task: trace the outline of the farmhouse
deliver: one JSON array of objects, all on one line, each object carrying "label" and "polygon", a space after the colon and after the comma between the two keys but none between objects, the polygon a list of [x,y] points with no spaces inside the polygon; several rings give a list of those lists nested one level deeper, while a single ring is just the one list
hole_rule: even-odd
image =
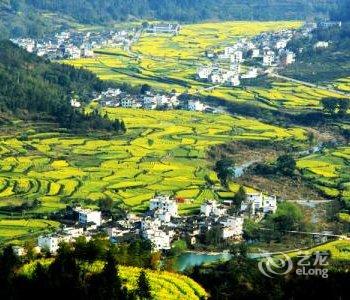
[{"label": "farmhouse", "polygon": [[12,250],[14,254],[18,257],[20,257],[26,255],[27,252],[26,251],[24,247],[18,246],[12,246]]},{"label": "farmhouse", "polygon": [[71,99],[70,103],[72,107],[77,108],[81,107],[81,103],[79,101],[75,99]]},{"label": "farmhouse", "polygon": [[241,217],[233,216],[227,218],[220,222],[221,226],[222,236],[223,239],[235,238],[239,238],[242,236],[243,232],[243,227],[244,219]]},{"label": "farmhouse", "polygon": [[180,32],[181,27],[179,24],[163,23],[157,23],[159,24],[154,24],[150,26],[147,30],[149,32],[157,34],[158,33],[167,33],[176,35],[177,34]]},{"label": "farmhouse", "polygon": [[205,109],[205,105],[201,102],[198,100],[188,100],[187,107],[188,110],[191,111],[204,111]]},{"label": "farmhouse", "polygon": [[294,52],[287,50],[286,51],[282,51],[280,57],[280,62],[282,66],[286,66],[294,63],[295,61],[295,57],[296,57]]},{"label": "farmhouse", "polygon": [[263,56],[263,65],[266,66],[270,66],[274,63],[275,59],[275,53],[272,51],[266,51]]},{"label": "farmhouse", "polygon": [[253,67],[252,67],[250,68],[249,68],[248,72],[242,75],[241,76],[242,79],[249,79],[256,78],[258,75],[258,69]]},{"label": "farmhouse", "polygon": [[213,70],[211,67],[202,67],[197,70],[197,78],[200,80],[208,80],[209,76],[210,76]]},{"label": "farmhouse", "polygon": [[329,47],[329,42],[323,41],[319,41],[314,44],[314,49],[327,48]]},{"label": "farmhouse", "polygon": [[77,213],[79,222],[82,225],[87,225],[88,223],[92,223],[98,226],[102,225],[101,224],[101,212],[99,211],[95,211],[88,209],[84,209],[80,207],[78,207],[73,209],[73,211]]},{"label": "farmhouse", "polygon": [[230,57],[231,63],[241,63],[243,60],[243,52],[239,50],[235,51]]},{"label": "farmhouse", "polygon": [[255,49],[251,49],[249,53],[251,58],[258,58],[260,55],[260,50],[257,48],[253,48]]},{"label": "farmhouse", "polygon": [[260,212],[265,214],[266,213],[275,213],[277,209],[277,201],[276,196],[267,196],[262,194],[264,193],[250,193],[248,194],[247,195],[247,199],[241,203],[241,209],[239,209],[243,212],[246,212],[250,210],[251,214],[253,215]]},{"label": "farmhouse", "polygon": [[202,204],[200,208],[200,213],[207,217],[211,216],[215,216],[219,217],[223,216],[227,213],[227,209],[217,203],[217,201],[213,200],[208,200]]}]

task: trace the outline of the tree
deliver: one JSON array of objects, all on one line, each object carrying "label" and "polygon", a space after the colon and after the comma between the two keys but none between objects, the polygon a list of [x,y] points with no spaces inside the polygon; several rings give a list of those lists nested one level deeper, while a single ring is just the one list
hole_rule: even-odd
[{"label": "tree", "polygon": [[120,128],[123,133],[125,133],[127,129],[126,130],[126,126],[123,120],[122,120],[120,124]]},{"label": "tree", "polygon": [[225,158],[216,162],[214,169],[216,173],[222,184],[222,185],[226,186],[228,178],[234,174],[234,168],[233,170],[234,164],[233,160],[226,158]]},{"label": "tree", "polygon": [[295,204],[288,202],[284,202],[279,205],[277,210],[274,215],[269,216],[268,221],[272,221],[272,227],[277,231],[303,230],[305,226],[304,216],[299,206]]},{"label": "tree", "polygon": [[116,265],[116,261],[113,256],[109,252],[107,255],[107,262],[101,274],[104,283],[102,288],[105,290],[105,299],[123,299],[122,295],[123,291],[121,282],[120,278],[118,274],[118,269]]},{"label": "tree", "polygon": [[335,113],[338,106],[338,100],[339,99],[330,97],[328,98],[323,98],[321,101],[323,108],[325,111],[331,114],[333,114]]},{"label": "tree", "polygon": [[234,203],[236,207],[236,209],[239,209],[241,205],[242,202],[246,200],[247,196],[245,190],[243,186],[240,186],[238,191],[236,193],[233,199],[234,201]]},{"label": "tree", "polygon": [[338,113],[342,115],[346,115],[346,114],[350,107],[350,100],[348,99],[340,99],[338,102],[338,109],[339,109]]},{"label": "tree", "polygon": [[146,94],[146,93],[151,91],[152,89],[150,85],[148,84],[144,84],[141,86],[140,93],[142,94]]},{"label": "tree", "polygon": [[141,299],[151,299],[151,290],[150,286],[149,281],[144,270],[142,270],[137,281],[137,289],[136,293],[140,298]]},{"label": "tree", "polygon": [[106,212],[110,212],[113,206],[113,200],[111,198],[107,197],[107,198],[100,199],[98,203],[98,205],[101,211]]},{"label": "tree", "polygon": [[183,252],[187,249],[187,244],[185,240],[182,240],[180,239],[172,243],[171,251],[171,255],[176,256],[180,255]]},{"label": "tree", "polygon": [[283,174],[284,175],[290,176],[294,175],[294,174],[296,167],[296,162],[294,158],[290,155],[280,155],[277,160],[276,167],[277,171]]}]

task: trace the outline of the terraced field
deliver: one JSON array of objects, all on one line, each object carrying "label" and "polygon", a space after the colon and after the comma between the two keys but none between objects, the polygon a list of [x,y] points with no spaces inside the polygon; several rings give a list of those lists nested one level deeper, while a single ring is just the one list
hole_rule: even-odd
[{"label": "terraced field", "polygon": [[333,150],[328,150],[323,154],[317,154],[309,156],[299,160],[297,164],[298,168],[301,169],[304,177],[312,182],[314,186],[327,196],[330,197],[339,197],[346,201],[350,201],[350,147],[343,147]]},{"label": "terraced field", "polygon": [[[319,252],[328,251],[329,251],[331,255],[331,259],[333,260],[340,261],[349,261],[350,259],[350,241],[348,240],[335,240],[337,241],[328,242],[328,243],[313,247],[307,250],[301,252],[306,255],[313,255],[311,254],[317,251]],[[300,254],[299,250],[298,252],[290,252],[289,251],[288,256],[293,257],[300,255]]]},{"label": "terraced field", "polygon": [[[207,293],[200,285],[190,278],[184,275],[173,273],[158,271],[146,270],[146,274],[148,278],[151,287],[152,299],[183,300],[195,300],[207,298]],[[137,285],[137,279],[142,269],[136,267],[118,266],[119,275],[129,291],[136,289]],[[52,259],[43,259],[41,260],[32,262],[22,267],[20,273],[26,276],[30,276],[34,271],[37,262],[40,262],[44,266],[48,266],[52,261]],[[103,262],[96,262],[92,265],[90,264],[85,266],[88,271],[93,273],[102,271],[103,266]]]},{"label": "terraced field", "polygon": [[0,219],[0,243],[1,243],[7,240],[12,240],[18,238],[23,238],[34,235],[40,232],[50,231],[58,227],[59,223],[54,221],[45,220],[27,219],[15,220],[17,219]]},{"label": "terraced field", "polygon": [[350,77],[345,77],[347,78],[342,78],[335,81],[332,85],[337,89],[341,91],[349,93],[350,91]]},{"label": "terraced field", "polygon": [[79,67],[84,67],[96,73],[103,79],[107,79],[122,82],[127,82],[136,85],[147,83],[158,89],[184,91],[186,90],[193,91],[209,85],[195,80],[195,76],[198,66],[210,62],[205,56],[205,50],[214,51],[220,50],[228,45],[232,45],[238,38],[253,36],[265,31],[270,31],[279,30],[285,28],[295,28],[300,26],[302,22],[226,22],[222,23],[211,23],[184,25],[179,35],[175,36],[163,35],[143,34],[139,42],[134,45],[129,53],[118,48],[104,49],[97,51],[97,57],[95,58],[72,60],[66,62]]},{"label": "terraced field", "polygon": [[[232,45],[238,38],[253,36],[265,31],[272,31],[284,28],[296,28],[302,24],[298,22],[227,22],[225,23],[212,23],[185,25],[178,36],[143,34],[138,42],[132,46],[131,52],[127,52],[119,48],[100,49],[96,51],[96,57],[65,61],[67,63],[86,68],[96,73],[100,78],[120,82],[127,82],[134,85],[149,84],[155,88],[169,91],[174,89],[179,92],[199,93],[204,96],[211,96],[230,101],[249,102],[274,109],[279,107],[294,108],[317,108],[321,99],[325,97],[339,97],[339,95],[320,89],[308,87],[297,83],[274,81],[271,88],[257,87],[238,88],[220,87],[213,90],[203,89],[212,85],[195,79],[197,67],[211,62],[205,56],[205,51],[218,51],[228,45]],[[335,83],[338,89],[347,90],[347,78]]]},{"label": "terraced field", "polygon": [[[47,132],[41,127],[37,132],[31,128],[27,130],[27,137],[23,139],[5,135],[0,142],[0,209],[9,206],[21,205],[23,201],[39,199],[43,204],[33,211],[37,213],[48,213],[62,208],[69,202],[75,200],[83,202],[87,205],[94,205],[98,199],[109,197],[134,210],[145,210],[147,201],[157,193],[162,193],[187,197],[194,200],[181,206],[182,213],[189,213],[199,207],[200,203],[209,198],[218,198],[223,190],[216,176],[206,161],[206,150],[212,145],[230,141],[247,139],[258,140],[283,140],[288,139],[297,144],[303,143],[305,139],[303,128],[283,128],[266,124],[256,120],[226,115],[195,113],[183,111],[150,111],[126,109],[107,109],[108,117],[124,120],[128,129],[126,135],[103,139],[86,136],[82,137],[70,135],[63,132]],[[232,186],[233,191],[238,186]]]}]

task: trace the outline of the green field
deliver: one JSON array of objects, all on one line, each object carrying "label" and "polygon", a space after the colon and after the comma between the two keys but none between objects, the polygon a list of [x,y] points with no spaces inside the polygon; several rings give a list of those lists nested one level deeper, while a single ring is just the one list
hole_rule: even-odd
[{"label": "green field", "polygon": [[302,22],[296,22],[286,21],[284,22],[231,22],[184,25],[179,35],[175,36],[163,35],[143,34],[138,42],[132,46],[131,52],[127,52],[117,48],[101,49],[95,52],[98,57],[65,61],[68,63],[80,67],[86,68],[98,74],[101,79],[106,79],[121,82],[126,82],[136,85],[147,83],[158,89],[170,90],[175,89],[182,92],[186,90],[193,92],[209,85],[195,80],[196,71],[198,66],[211,62],[205,56],[205,51],[217,51],[221,50],[226,46],[231,45],[241,37],[250,37],[266,31],[270,31],[279,30],[285,28],[296,28],[300,26]]},{"label": "green field", "polygon": [[59,223],[54,221],[33,219],[0,219],[0,243],[1,243],[7,240],[13,240],[17,238],[23,238],[32,236],[39,233],[50,231],[58,227]]},{"label": "green field", "polygon": [[[307,250],[301,251],[302,254],[307,255],[312,255],[313,252],[320,251],[318,252],[328,251],[330,252],[330,256],[332,260],[341,261],[349,261],[350,259],[350,241],[348,240],[337,240],[335,241],[330,242],[317,246],[313,247]],[[287,253],[289,257],[294,257],[300,255],[300,251],[296,251],[298,252],[291,252]]]},{"label": "green field", "polygon": [[[97,74],[101,79],[119,82],[127,82],[133,85],[149,84],[154,88],[169,91],[174,89],[179,92],[199,93],[204,96],[216,97],[228,101],[249,102],[275,109],[279,107],[294,108],[320,108],[319,101],[325,97],[340,97],[337,94],[295,83],[276,81],[272,81],[272,87],[254,87],[240,88],[220,87],[210,91],[203,90],[212,85],[195,79],[196,71],[199,66],[209,64],[210,60],[205,57],[205,51],[211,51],[216,52],[233,43],[242,37],[250,37],[265,31],[272,31],[284,28],[296,28],[302,24],[298,22],[226,22],[224,23],[209,23],[189,25],[185,25],[178,36],[162,35],[156,35],[143,33],[139,41],[133,45],[131,51],[127,52],[119,48],[97,49],[95,58],[85,58],[74,60],[67,60],[66,63],[86,68]],[[346,81],[337,83],[342,89],[346,88]]]},{"label": "green field", "polygon": [[[199,207],[200,203],[209,198],[219,198],[219,192],[224,191],[206,159],[206,151],[210,146],[235,140],[289,140],[296,145],[301,144],[305,141],[305,131],[299,128],[285,128],[269,125],[256,120],[222,114],[208,114],[183,111],[150,111],[122,108],[105,110],[110,118],[124,119],[128,130],[125,135],[105,139],[86,136],[82,137],[61,132],[47,131],[42,127],[28,129],[26,138],[3,136],[0,142],[0,208],[19,205],[24,201],[38,199],[43,203],[33,211],[37,213],[48,213],[62,208],[72,200],[77,200],[93,206],[97,200],[107,196],[122,203],[127,207],[137,210],[144,210],[147,206],[147,201],[157,193],[162,193],[187,197],[193,199],[191,203],[184,204],[180,208],[183,214]],[[216,193],[211,192],[213,183],[216,187]],[[19,132],[19,136],[24,134]]]},{"label": "green field", "polygon": [[[200,285],[190,278],[184,275],[162,271],[145,270],[151,287],[152,299],[187,300],[195,300],[207,298],[207,293]],[[118,266],[119,275],[125,285],[129,291],[136,289],[137,285],[137,279],[142,269],[136,267]],[[19,272],[25,276],[31,276],[38,261],[44,266],[49,266],[53,259],[40,259],[42,260],[32,262],[23,266]],[[99,272],[103,269],[104,263],[98,261],[93,264],[85,264],[84,268],[89,272],[94,273]]]},{"label": "green field", "polygon": [[345,77],[347,78],[342,78],[335,81],[332,84],[335,88],[341,91],[349,93],[350,91],[350,77]]},{"label": "green field", "polygon": [[350,147],[341,147],[336,149],[328,150],[324,153],[311,155],[299,160],[297,163],[298,168],[302,171],[303,176],[307,179],[319,190],[327,197],[339,197],[346,201],[350,201]]}]

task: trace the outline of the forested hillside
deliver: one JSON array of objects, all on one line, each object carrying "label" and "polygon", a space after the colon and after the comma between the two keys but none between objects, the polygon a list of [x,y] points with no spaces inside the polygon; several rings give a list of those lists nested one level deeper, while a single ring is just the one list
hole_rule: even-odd
[{"label": "forested hillside", "polygon": [[[71,20],[87,24],[103,24],[113,21],[123,21],[137,18],[140,19],[151,18],[167,20],[175,20],[185,22],[197,22],[207,20],[272,20],[303,19],[328,16],[332,12],[336,17],[339,7],[339,3],[346,5],[346,1],[342,0],[335,1],[331,0],[213,0],[115,0],[76,0],[72,1],[62,0],[0,0],[0,33],[3,37],[24,35],[39,36],[46,31],[52,30],[55,25],[69,24]],[[42,11],[54,13],[56,15],[41,14]],[[345,18],[346,13],[342,11],[342,17]]]},{"label": "forested hillside", "polygon": [[100,80],[95,75],[88,71],[61,64],[51,63],[42,59],[19,48],[10,42],[3,40],[0,44],[0,111],[7,115],[14,114],[18,117],[34,115],[53,118],[61,124],[59,125],[70,128],[77,127],[88,129],[113,129],[111,122],[102,118],[97,115],[85,116],[72,108],[70,104],[70,100],[73,96],[84,102],[90,100],[93,92],[102,90],[106,84]]}]

